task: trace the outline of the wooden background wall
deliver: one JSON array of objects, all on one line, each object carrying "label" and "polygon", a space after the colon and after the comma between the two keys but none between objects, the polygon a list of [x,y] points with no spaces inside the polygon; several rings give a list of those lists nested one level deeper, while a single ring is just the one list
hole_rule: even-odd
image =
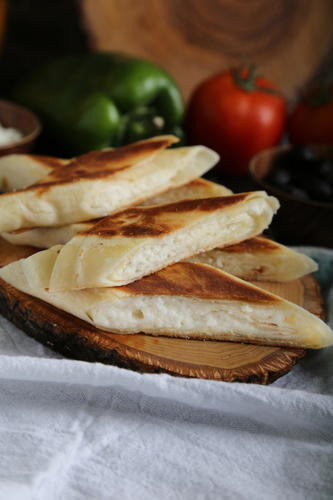
[{"label": "wooden background wall", "polygon": [[176,78],[187,97],[199,81],[225,67],[239,62],[243,56],[256,63],[265,74],[279,84],[288,97],[292,97],[298,88],[314,78],[328,62],[332,50],[333,36],[333,0],[116,0],[79,0],[80,8],[90,47],[97,49],[120,50],[151,59],[164,65]]},{"label": "wooden background wall", "polygon": [[54,56],[71,52],[82,52],[90,49],[117,50],[148,58],[161,64],[174,75],[187,97],[199,81],[231,64],[235,64],[244,56],[257,63],[261,70],[280,85],[288,97],[292,98],[297,90],[311,81],[332,62],[333,28],[333,0],[103,0],[9,0],[7,32],[0,62],[0,93],[5,94],[14,82],[22,78],[32,68]]}]

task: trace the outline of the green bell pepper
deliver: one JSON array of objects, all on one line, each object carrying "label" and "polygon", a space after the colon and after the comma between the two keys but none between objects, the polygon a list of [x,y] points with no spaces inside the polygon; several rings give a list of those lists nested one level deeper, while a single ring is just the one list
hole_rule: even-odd
[{"label": "green bell pepper", "polygon": [[68,154],[75,156],[94,150],[125,145],[154,136],[172,133],[180,138],[178,145],[183,144],[185,140],[181,125],[184,115],[185,107],[181,93],[174,79],[164,70],[151,62],[116,53],[99,52],[58,58],[42,67],[15,88],[12,97],[17,102],[33,110],[42,120],[46,134],[60,142]]}]

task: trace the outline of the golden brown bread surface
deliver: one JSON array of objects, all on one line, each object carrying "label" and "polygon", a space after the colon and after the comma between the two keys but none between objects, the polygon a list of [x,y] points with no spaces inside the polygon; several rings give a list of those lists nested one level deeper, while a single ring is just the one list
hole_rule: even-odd
[{"label": "golden brown bread surface", "polygon": [[54,170],[52,169],[57,169],[62,167],[70,162],[71,160],[62,159],[55,157],[50,156],[38,155],[29,154],[28,153],[27,158],[39,163],[45,167]]},{"label": "golden brown bread surface", "polygon": [[[93,220],[56,227],[43,227],[28,229],[21,229],[7,233],[2,233],[2,237],[11,243],[17,245],[30,245],[39,248],[49,248],[54,245],[65,244],[73,237],[77,234],[88,229],[98,222],[98,220]],[[206,180],[202,178],[198,178],[182,186],[168,190],[142,202],[139,206],[150,206],[176,202],[181,200],[233,195],[228,188]]]},{"label": "golden brown bread surface", "polygon": [[133,164],[145,160],[150,157],[155,153],[164,149],[172,145],[176,141],[170,136],[158,140],[148,141],[144,141],[120,148],[101,151],[94,151],[76,158],[67,163],[64,168],[56,168],[50,172],[47,176],[25,190],[35,190],[39,194],[43,193],[53,186],[63,184],[70,184],[79,180],[85,180],[100,179],[116,173],[122,170],[129,169]]},{"label": "golden brown bread surface", "polygon": [[187,184],[177,188],[166,191],[158,195],[144,201],[138,206],[149,206],[177,202],[183,200],[190,199],[207,198],[221,196],[229,196],[233,194],[231,190],[222,185],[209,181],[200,177],[193,180]]},{"label": "golden brown bread surface", "polygon": [[[54,255],[48,262],[50,278],[49,287],[51,292],[103,286],[122,286],[174,263],[222,245],[233,244],[262,232],[269,224],[279,205],[277,200],[263,192],[253,192],[225,197],[219,197],[191,200],[185,200],[170,204],[148,207],[137,207],[128,209],[103,219],[94,226],[71,239],[61,250],[54,263]],[[47,253],[40,253],[26,262],[24,268],[30,283],[39,286],[39,258],[46,258]],[[43,287],[47,286],[43,278]]]},{"label": "golden brown bread surface", "polygon": [[42,178],[50,173],[54,169],[60,168],[69,163],[70,160],[66,160],[47,156],[20,154],[13,154],[0,157],[0,192],[7,192],[24,188],[38,181]]},{"label": "golden brown bread surface", "polygon": [[232,245],[227,247],[223,247],[224,251],[230,253],[234,253],[255,252],[259,250],[265,251],[276,250],[280,249],[280,245],[269,239],[261,236],[257,236],[250,239],[245,240],[235,245]]},{"label": "golden brown bread surface", "polygon": [[160,136],[121,148],[89,153],[73,160],[62,168],[53,169],[50,174],[24,189],[0,194],[0,233],[9,232],[24,228],[49,227],[57,227],[98,218],[113,214],[124,208],[138,204],[144,200],[171,189],[182,186],[202,175],[215,165],[219,157],[215,152],[203,146],[184,147],[171,149],[166,147],[178,140],[173,136]]},{"label": "golden brown bread surface", "polygon": [[318,270],[318,266],[316,262],[306,255],[261,236],[257,236],[243,241],[235,245],[219,247],[192,257],[188,260],[194,262],[211,265],[238,277],[247,280],[270,281],[287,281],[295,279]]},{"label": "golden brown bread surface", "polygon": [[105,331],[130,334],[142,332],[152,335],[163,335],[198,339],[227,340],[256,343],[267,345],[280,345],[310,348],[320,348],[333,344],[333,332],[323,321],[299,306],[280,298],[218,270],[205,265],[190,263],[179,263],[162,270],[153,275],[126,286],[97,288],[51,293],[46,288],[31,288],[22,269],[23,259],[0,269],[0,277],[8,283],[22,291],[45,301]]},{"label": "golden brown bread surface", "polygon": [[188,262],[180,262],[159,271],[134,282],[117,288],[120,292],[123,291],[132,295],[167,295],[186,296],[216,300],[239,300],[245,302],[258,302],[277,303],[281,301],[278,297],[230,275],[210,266]]},{"label": "golden brown bread surface", "polygon": [[146,238],[144,237],[158,238],[171,233],[182,227],[186,224],[187,215],[193,217],[194,214],[207,213],[213,213],[221,209],[225,209],[234,205],[241,203],[249,197],[249,193],[223,197],[218,197],[202,199],[186,200],[170,204],[148,207],[134,207],[121,212],[113,216],[106,217],[89,229],[81,233],[80,236],[91,236],[96,235],[105,238],[109,238],[117,236],[123,236],[129,238]]}]

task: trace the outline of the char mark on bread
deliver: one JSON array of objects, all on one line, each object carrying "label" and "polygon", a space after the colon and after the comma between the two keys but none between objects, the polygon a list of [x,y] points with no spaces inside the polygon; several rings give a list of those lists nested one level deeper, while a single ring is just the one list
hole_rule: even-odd
[{"label": "char mark on bread", "polygon": [[279,250],[280,246],[267,238],[258,236],[250,239],[245,240],[242,242],[240,242],[236,245],[226,247],[222,247],[224,251],[230,253],[235,253],[252,252],[260,250]]},{"label": "char mark on bread", "polygon": [[217,269],[207,265],[201,264],[194,264],[190,262],[180,262],[129,284],[119,287],[118,290],[126,292],[132,295],[168,295],[185,296],[209,299],[214,300],[239,300],[250,303],[257,302],[264,302],[272,304],[280,302],[279,298],[267,292],[242,281]]},{"label": "char mark on bread", "polygon": [[[183,213],[203,212],[207,213],[229,207],[242,201],[249,195],[245,194],[241,194],[224,197],[218,197],[203,199],[186,200],[169,204],[149,207],[134,207],[105,218],[91,228],[81,233],[82,236],[89,236],[96,235],[108,238],[116,236],[122,236],[134,238],[155,237],[159,237],[174,232],[184,226],[176,222],[178,220],[167,216]],[[164,215],[166,220],[161,219]]]}]

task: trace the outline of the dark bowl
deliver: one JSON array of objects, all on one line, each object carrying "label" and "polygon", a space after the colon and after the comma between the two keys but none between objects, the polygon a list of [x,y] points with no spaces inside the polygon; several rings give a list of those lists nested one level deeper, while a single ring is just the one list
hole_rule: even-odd
[{"label": "dark bowl", "polygon": [[17,141],[1,146],[0,147],[0,156],[11,154],[29,153],[31,151],[34,144],[42,129],[41,124],[36,115],[29,110],[17,104],[4,100],[0,100],[0,123],[4,128],[12,127],[22,132],[23,137]]},{"label": "dark bowl", "polygon": [[[333,248],[333,204],[319,202],[306,200],[284,193],[269,185],[264,181],[264,177],[271,172],[275,158],[282,152],[286,151],[292,146],[286,145],[264,150],[252,158],[249,165],[249,173],[253,181],[258,189],[264,190],[269,194],[275,196],[279,201],[281,205],[271,224],[270,228],[275,239],[282,243],[289,245],[309,245]],[[315,156],[327,158],[333,160],[333,145],[311,145]]]}]

